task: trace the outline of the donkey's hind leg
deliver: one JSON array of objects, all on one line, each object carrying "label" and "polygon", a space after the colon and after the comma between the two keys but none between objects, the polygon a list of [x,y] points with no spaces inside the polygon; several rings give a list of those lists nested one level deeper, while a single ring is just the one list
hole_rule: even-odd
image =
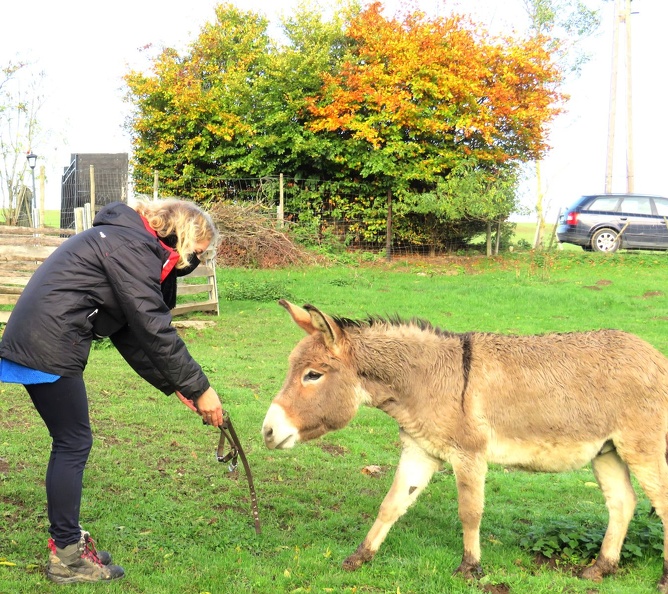
[{"label": "donkey's hind leg", "polygon": [[668,517],[668,468],[664,452],[661,452],[650,460],[645,459],[641,462],[632,459],[628,461],[630,469],[647,495],[656,513],[662,521],[664,532],[664,564],[662,577],[658,585],[658,590],[663,594],[668,594],[668,536],[666,528]]},{"label": "donkey's hind leg", "polygon": [[636,504],[636,496],[631,484],[629,470],[626,464],[619,456],[616,451],[613,450],[598,456],[592,460],[592,469],[605,498],[606,504],[609,514],[609,521],[598,558],[594,564],[583,571],[581,577],[595,581],[600,581],[604,576],[612,573],[616,570],[620,557],[620,553]]}]

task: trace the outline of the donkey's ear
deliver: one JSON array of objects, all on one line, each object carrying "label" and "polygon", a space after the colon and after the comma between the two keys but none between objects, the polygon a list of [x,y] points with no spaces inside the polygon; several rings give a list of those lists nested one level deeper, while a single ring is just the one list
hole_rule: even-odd
[{"label": "donkey's ear", "polygon": [[342,331],[338,324],[329,316],[323,313],[319,309],[307,303],[304,308],[310,315],[311,323],[318,331],[322,332],[324,337],[326,346],[331,349],[335,347],[342,336]]},{"label": "donkey's ear", "polygon": [[309,312],[281,298],[278,303],[287,310],[297,325],[309,334],[313,334],[319,330],[313,324]]}]

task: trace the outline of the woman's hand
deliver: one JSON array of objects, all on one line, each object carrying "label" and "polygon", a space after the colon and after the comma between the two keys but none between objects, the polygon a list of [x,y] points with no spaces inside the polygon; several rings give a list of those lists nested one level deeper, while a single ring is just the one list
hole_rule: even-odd
[{"label": "woman's hand", "polygon": [[223,424],[223,411],[221,402],[219,396],[213,388],[209,387],[196,401],[197,412],[201,415],[205,423],[211,425],[218,427]]}]

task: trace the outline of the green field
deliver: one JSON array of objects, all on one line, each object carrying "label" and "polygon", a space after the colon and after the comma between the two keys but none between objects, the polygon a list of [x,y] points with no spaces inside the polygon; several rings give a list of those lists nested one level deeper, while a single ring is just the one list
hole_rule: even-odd
[{"label": "green field", "polygon": [[[564,519],[578,527],[604,528],[607,514],[590,468],[556,475],[530,474],[492,465],[487,481],[486,506],[481,533],[485,579],[477,586],[451,576],[461,559],[462,544],[452,472],[439,473],[412,509],[394,526],[374,561],[354,573],[343,572],[341,564],[365,536],[390,485],[399,453],[396,422],[378,411],[364,408],[347,428],[286,452],[265,450],[260,434],[262,418],[284,379],[288,354],[303,334],[276,301],[284,297],[298,304],[311,303],[332,314],[360,319],[368,314],[418,316],[448,330],[525,334],[613,327],[637,333],[668,355],[668,256],[652,253],[587,254],[580,252],[518,253],[496,258],[462,258],[275,270],[219,269],[220,317],[190,316],[215,322],[212,328],[182,331],[184,339],[219,391],[248,453],[257,488],[263,534],[255,536],[244,473],[229,474],[213,457],[218,434],[174,398],[162,395],[134,375],[115,350],[104,343],[93,351],[86,371],[95,441],[85,478],[82,524],[127,572],[126,578],[116,583],[74,587],[78,594],[100,592],[161,594],[294,593],[497,593],[642,594],[654,592],[663,567],[662,556],[648,546],[636,559],[624,562],[616,575],[594,585],[574,577],[568,562],[554,569],[541,564],[519,543],[532,531]],[[43,480],[50,439],[21,386],[0,383],[0,594],[62,593],[44,577],[47,535]],[[637,524],[642,528],[658,521],[648,517],[649,503],[640,491]],[[368,464],[381,467],[379,477],[361,472]]]}]

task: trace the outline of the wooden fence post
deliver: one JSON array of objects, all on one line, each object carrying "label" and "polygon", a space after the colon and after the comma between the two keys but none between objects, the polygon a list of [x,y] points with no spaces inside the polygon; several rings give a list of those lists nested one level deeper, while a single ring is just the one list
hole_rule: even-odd
[{"label": "wooden fence post", "polygon": [[39,179],[39,206],[40,214],[39,227],[44,227],[45,211],[45,166],[41,164],[40,168]]},{"label": "wooden fence post", "polygon": [[95,169],[93,164],[91,164],[89,173],[90,177],[90,208],[91,222],[95,215],[95,204],[96,196],[95,173]]}]

